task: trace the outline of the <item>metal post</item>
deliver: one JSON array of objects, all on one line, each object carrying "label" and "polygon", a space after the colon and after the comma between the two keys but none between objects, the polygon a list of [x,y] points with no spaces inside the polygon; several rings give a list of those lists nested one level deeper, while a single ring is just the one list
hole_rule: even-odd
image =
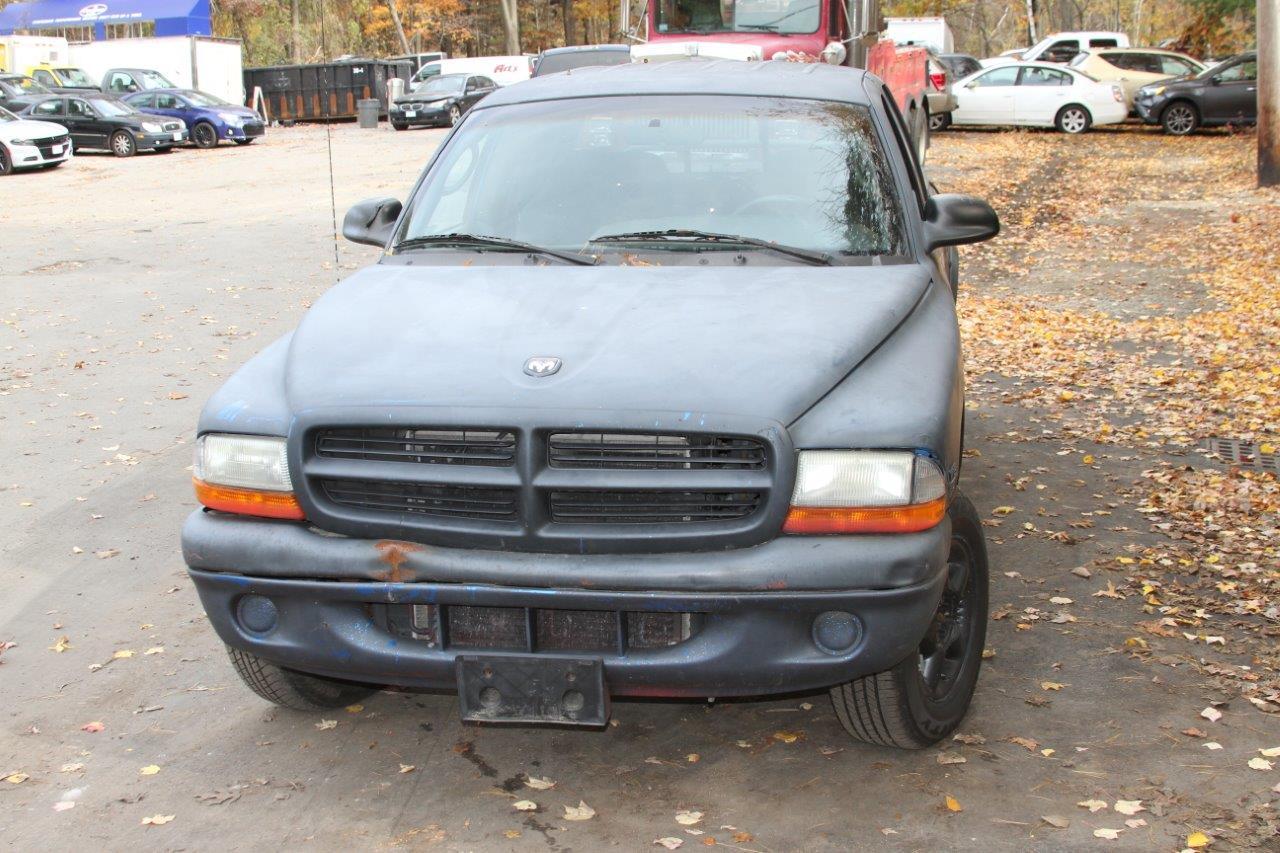
[{"label": "metal post", "polygon": [[1280,0],[1257,0],[1257,94],[1257,182],[1259,186],[1280,186]]}]

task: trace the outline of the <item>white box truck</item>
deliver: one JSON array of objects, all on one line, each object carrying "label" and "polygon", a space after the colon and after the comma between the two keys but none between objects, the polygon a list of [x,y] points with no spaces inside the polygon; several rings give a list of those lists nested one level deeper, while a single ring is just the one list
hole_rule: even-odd
[{"label": "white box truck", "polygon": [[111,68],[143,68],[158,71],[179,87],[196,89],[215,95],[235,104],[245,104],[241,44],[239,40],[197,36],[169,36],[165,37],[112,39],[69,45],[71,64],[81,67],[98,83]]},{"label": "white box truck", "polygon": [[952,32],[944,17],[890,17],[885,19],[886,25],[884,36],[898,44],[916,44],[930,47],[938,53],[947,54],[954,52],[954,41]]},{"label": "white box truck", "polygon": [[25,74],[28,68],[43,64],[55,65],[59,66],[72,64],[68,58],[68,42],[63,37],[11,35],[0,37],[0,71]]}]

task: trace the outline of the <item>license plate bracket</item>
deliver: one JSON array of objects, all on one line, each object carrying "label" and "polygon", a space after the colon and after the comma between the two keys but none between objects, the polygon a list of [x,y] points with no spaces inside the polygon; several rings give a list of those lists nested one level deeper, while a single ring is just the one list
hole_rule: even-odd
[{"label": "license plate bracket", "polygon": [[598,659],[556,657],[461,655],[455,660],[462,720],[479,722],[532,723],[591,726],[603,726],[608,722],[609,702],[604,682],[602,662]]}]

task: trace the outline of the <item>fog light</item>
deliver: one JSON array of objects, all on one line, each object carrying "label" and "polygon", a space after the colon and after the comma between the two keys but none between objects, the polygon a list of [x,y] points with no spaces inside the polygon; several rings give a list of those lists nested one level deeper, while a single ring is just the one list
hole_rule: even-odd
[{"label": "fog light", "polygon": [[266,634],[273,630],[278,624],[278,609],[272,600],[264,596],[251,594],[241,598],[237,607],[237,616],[242,626],[249,631],[258,634]]},{"label": "fog light", "polygon": [[859,620],[851,614],[838,611],[829,611],[821,614],[814,620],[812,634],[815,645],[824,652],[834,655],[843,655],[852,650],[860,639],[861,627]]}]

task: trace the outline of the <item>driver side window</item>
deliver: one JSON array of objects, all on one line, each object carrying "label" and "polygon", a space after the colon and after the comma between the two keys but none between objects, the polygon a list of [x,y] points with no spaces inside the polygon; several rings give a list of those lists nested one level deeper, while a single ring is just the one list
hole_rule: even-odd
[{"label": "driver side window", "polygon": [[155,101],[156,108],[165,109],[178,109],[179,105],[175,96],[167,94],[161,94],[156,96]]},{"label": "driver side window", "polygon": [[63,105],[61,99],[54,99],[56,100],[47,101],[40,103],[32,110],[33,114],[41,116],[59,116],[63,115]]},{"label": "driver side window", "polygon": [[1228,82],[1251,81],[1256,79],[1257,75],[1257,61],[1251,59],[1237,64],[1223,70],[1217,76],[1221,82]]},{"label": "driver side window", "polygon": [[50,72],[40,69],[38,69],[33,72],[33,78],[37,81],[47,86],[52,86],[57,85]]},{"label": "driver side window", "polygon": [[122,92],[133,91],[137,88],[132,79],[128,74],[117,72],[112,75],[108,88],[113,91]]}]

